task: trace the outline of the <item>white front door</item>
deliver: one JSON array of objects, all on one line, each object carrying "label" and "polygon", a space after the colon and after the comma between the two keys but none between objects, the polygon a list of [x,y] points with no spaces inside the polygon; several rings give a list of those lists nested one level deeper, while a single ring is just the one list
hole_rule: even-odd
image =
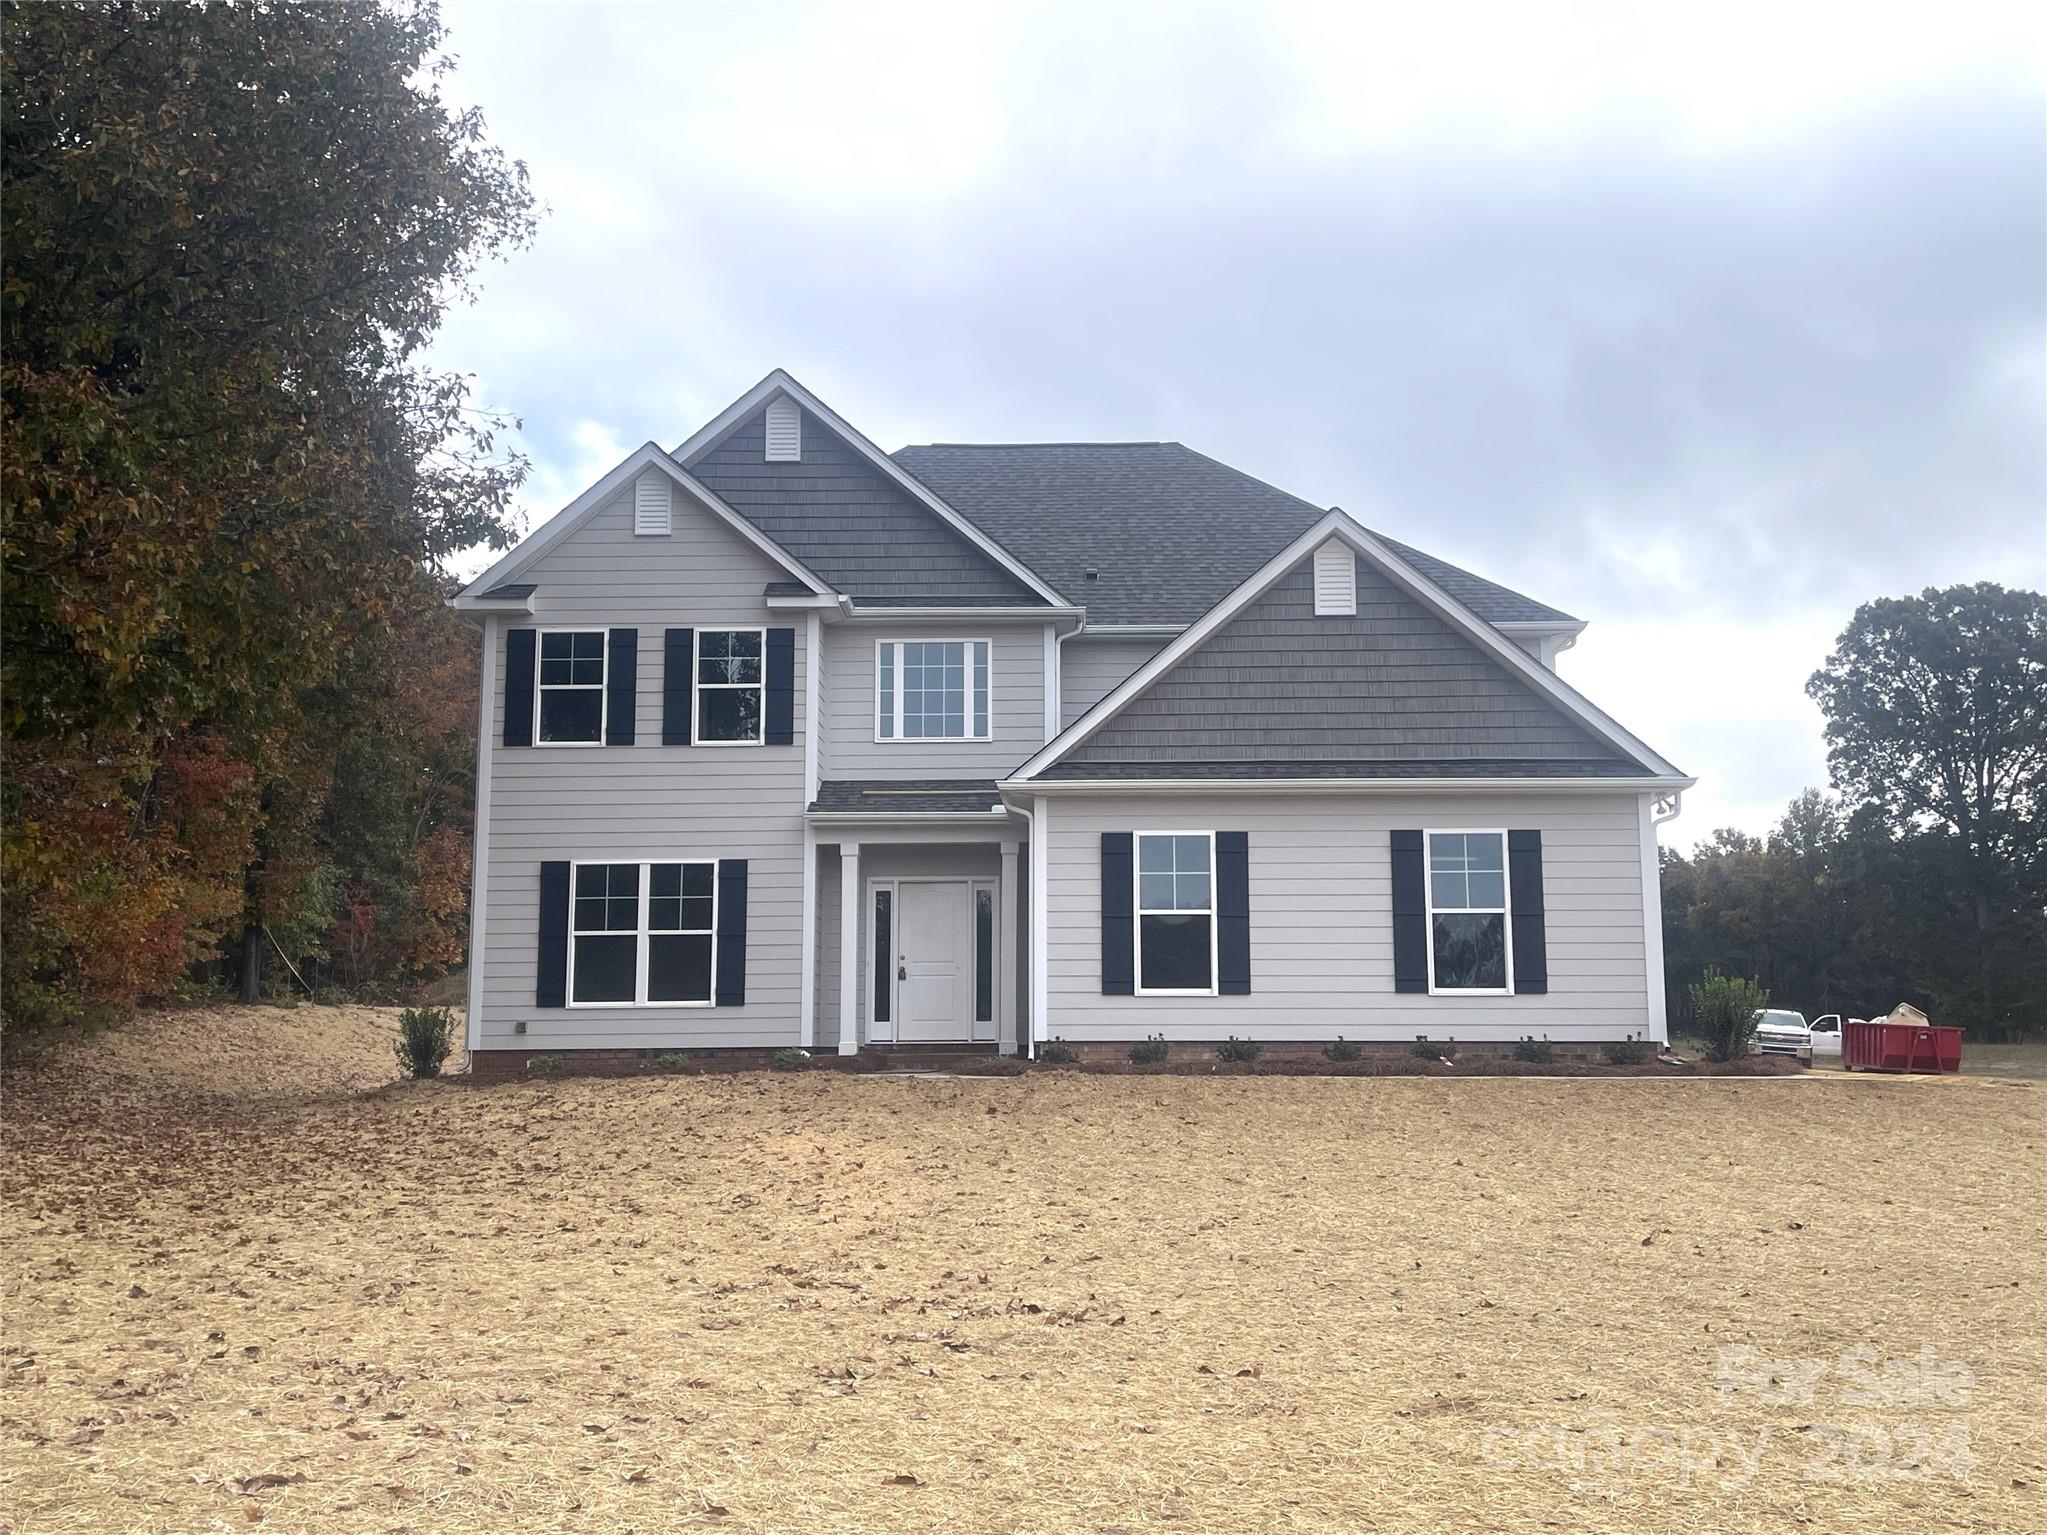
[{"label": "white front door", "polygon": [[965,881],[905,881],[899,885],[899,917],[896,1039],[903,1042],[967,1041],[971,1035],[973,963],[969,886]]}]

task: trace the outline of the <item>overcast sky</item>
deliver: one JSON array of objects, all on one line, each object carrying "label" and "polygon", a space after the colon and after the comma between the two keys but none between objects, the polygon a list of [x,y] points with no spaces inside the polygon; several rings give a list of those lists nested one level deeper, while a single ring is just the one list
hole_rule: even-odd
[{"label": "overcast sky", "polygon": [[535,246],[484,274],[481,302],[451,316],[436,361],[477,375],[481,399],[523,417],[531,527],[647,438],[672,446],[773,366],[785,366],[879,442],[1175,439],[1591,621],[1562,673],[1701,782],[1665,839],[1686,846],[1722,824],[1765,830],[1795,791],[1826,780],[1820,719],[1802,685],[1859,601],[1963,580],[2047,585],[2047,42],[2026,9],[1931,6],[1089,8],[456,5],[446,11],[460,63],[450,94],[483,107],[495,142],[527,162],[547,213]]}]

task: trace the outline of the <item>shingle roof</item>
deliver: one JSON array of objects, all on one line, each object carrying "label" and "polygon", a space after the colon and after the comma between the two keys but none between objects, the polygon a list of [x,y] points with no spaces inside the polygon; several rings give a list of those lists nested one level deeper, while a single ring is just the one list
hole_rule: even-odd
[{"label": "shingle roof", "polygon": [[808,808],[817,811],[883,814],[991,812],[999,800],[991,780],[820,781],[817,797]]},{"label": "shingle roof", "polygon": [[1060,761],[1037,775],[1043,779],[1122,780],[1304,778],[1406,779],[1447,778],[1622,779],[1649,776],[1647,769],[1633,762],[1547,759],[1392,760],[1380,759],[1363,761],[1138,761],[1120,762]]},{"label": "shingle roof", "polygon": [[513,583],[498,585],[480,594],[485,600],[499,599],[516,600],[529,597],[538,589],[535,583]]},{"label": "shingle roof", "polygon": [[[892,455],[896,462],[978,525],[1074,603],[1085,604],[1093,623],[1190,623],[1226,596],[1328,511],[1174,442],[908,446]],[[1391,548],[1485,620],[1573,622],[1567,614],[1388,538]]]}]

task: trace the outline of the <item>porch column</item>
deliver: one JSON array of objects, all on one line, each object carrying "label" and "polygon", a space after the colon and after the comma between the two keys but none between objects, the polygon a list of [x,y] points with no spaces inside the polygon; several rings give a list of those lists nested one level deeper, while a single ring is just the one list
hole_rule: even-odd
[{"label": "porch column", "polygon": [[998,958],[996,970],[997,987],[998,1052],[1003,1055],[1015,1054],[1018,1047],[1016,1020],[1020,923],[1018,904],[1018,846],[1014,841],[1001,844],[1001,868],[998,901],[1002,936],[996,947]]},{"label": "porch column", "polygon": [[843,841],[840,845],[840,1025],[838,1051],[843,1055],[855,1055],[859,1049],[858,1022],[860,939],[860,913],[863,896],[860,875],[860,843]]}]

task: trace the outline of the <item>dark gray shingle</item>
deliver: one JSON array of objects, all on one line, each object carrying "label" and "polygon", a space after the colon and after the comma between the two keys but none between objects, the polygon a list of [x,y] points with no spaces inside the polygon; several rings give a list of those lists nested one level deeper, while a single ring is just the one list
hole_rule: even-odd
[{"label": "dark gray shingle", "polygon": [[[1177,443],[1132,443],[909,446],[892,455],[895,461],[980,527],[1098,623],[1191,623],[1327,513],[1320,508]],[[1389,538],[1389,546],[1488,621],[1570,620],[1570,616]]]},{"label": "dark gray shingle", "polygon": [[1632,762],[1547,759],[1486,759],[1403,761],[1383,760],[1363,761],[1281,761],[1059,762],[1038,775],[1044,779],[1111,780],[1204,780],[1278,778],[1329,778],[1622,779],[1649,776],[1646,768]]},{"label": "dark gray shingle", "polygon": [[810,810],[883,814],[989,812],[999,800],[991,780],[917,780],[909,781],[820,781],[817,798],[810,806]]}]

